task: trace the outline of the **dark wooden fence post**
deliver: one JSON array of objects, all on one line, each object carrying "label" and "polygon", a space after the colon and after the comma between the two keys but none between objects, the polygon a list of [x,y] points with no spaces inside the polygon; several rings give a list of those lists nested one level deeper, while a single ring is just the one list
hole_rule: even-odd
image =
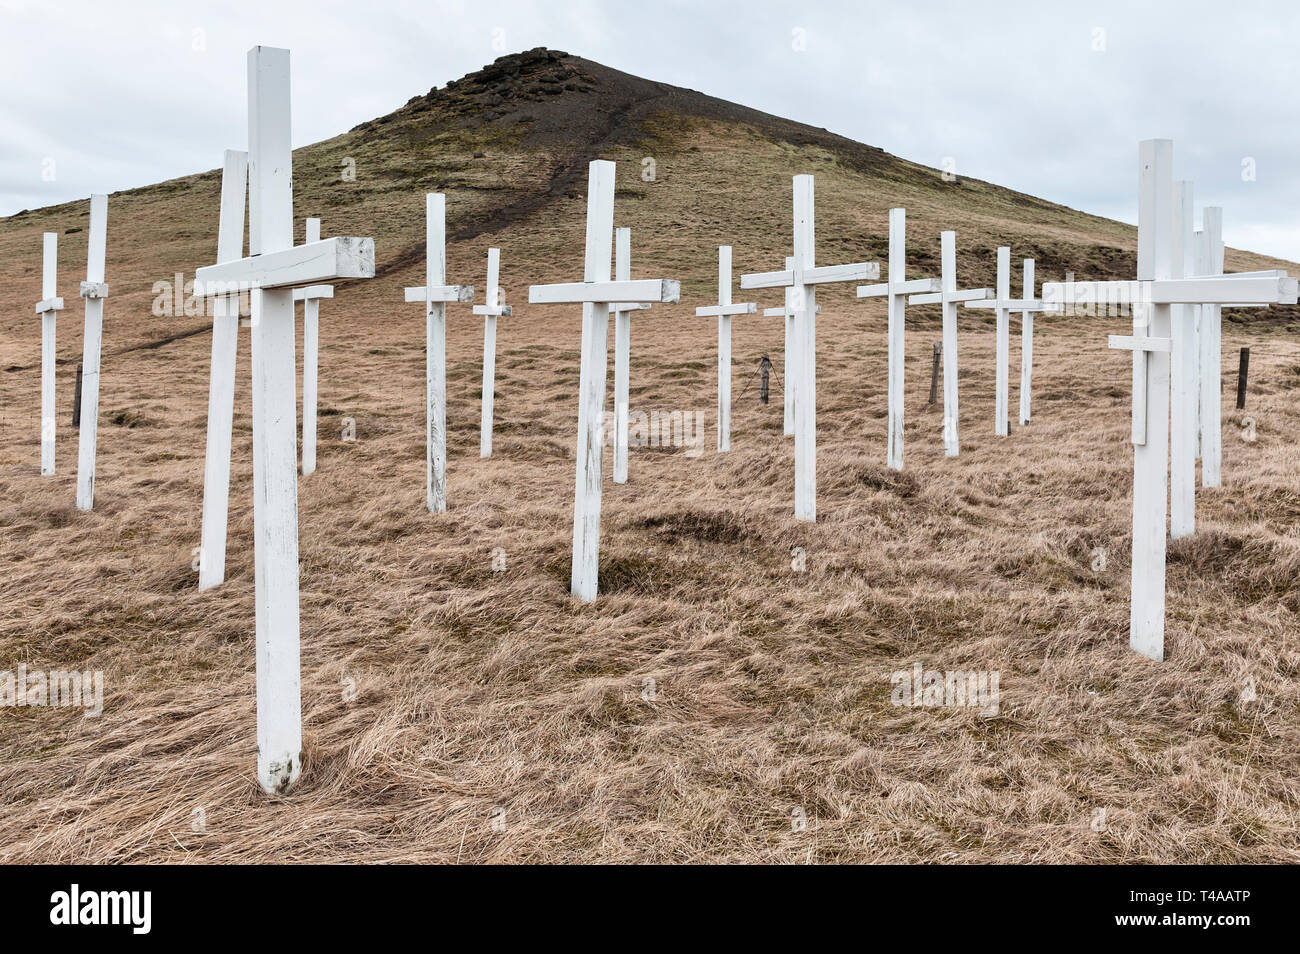
[{"label": "dark wooden fence post", "polygon": [[933,358],[931,382],[928,403],[933,406],[936,402],[942,349],[940,342],[935,342],[933,346]]},{"label": "dark wooden fence post", "polygon": [[79,362],[77,366],[74,402],[72,417],[72,427],[79,427],[81,415],[82,386],[83,380],[83,364]]},{"label": "dark wooden fence post", "polygon": [[1237,391],[1237,409],[1244,409],[1245,407],[1250,351],[1250,347],[1242,347],[1240,351],[1239,372]]},{"label": "dark wooden fence post", "polygon": [[761,357],[760,364],[760,402],[766,406],[769,402],[769,377],[771,366],[771,361],[766,353]]}]

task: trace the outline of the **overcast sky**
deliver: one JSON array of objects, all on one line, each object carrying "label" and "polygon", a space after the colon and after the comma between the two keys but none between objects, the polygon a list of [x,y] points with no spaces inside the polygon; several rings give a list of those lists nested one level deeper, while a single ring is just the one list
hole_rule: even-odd
[{"label": "overcast sky", "polygon": [[827,129],[937,168],[950,159],[958,172],[1102,215],[1136,222],[1136,147],[1140,138],[1167,137],[1175,140],[1175,176],[1195,180],[1197,205],[1223,205],[1227,243],[1300,261],[1300,135],[1295,64],[1300,5],[1290,2],[1045,3],[801,2],[690,3],[661,0],[510,2],[417,2],[413,0],[164,2],[148,0],[0,0],[0,215],[215,168],[224,148],[246,146],[244,52],[258,43],[292,49],[294,146],[329,138],[508,53],[543,45],[578,54],[624,71],[697,90]]}]

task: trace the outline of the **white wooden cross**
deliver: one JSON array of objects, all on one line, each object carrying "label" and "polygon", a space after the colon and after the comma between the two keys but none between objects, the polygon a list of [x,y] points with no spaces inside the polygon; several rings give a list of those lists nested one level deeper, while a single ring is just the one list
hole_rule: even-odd
[{"label": "white wooden cross", "polygon": [[[995,434],[1006,437],[1009,433],[1009,318],[1012,311],[1020,311],[1026,320],[1032,321],[1031,313],[1059,310],[1059,305],[1032,298],[1033,274],[1033,260],[1026,259],[1027,275],[1024,298],[1012,300],[1010,290],[1010,247],[999,247],[997,251],[996,296],[991,299],[967,301],[966,308],[986,309],[991,308],[996,311],[996,337],[995,360],[996,367],[995,402]],[[1022,422],[1027,422],[1028,379],[1024,375],[1024,360],[1022,356]],[[1032,341],[1032,323],[1028,332]]]},{"label": "white wooden cross", "polygon": [[80,294],[85,302],[85,318],[83,342],[83,383],[80,412],[76,505],[80,510],[91,510],[93,506],[102,340],[103,306],[108,293],[105,275],[107,195],[92,195],[89,226],[87,278],[80,286]]},{"label": "white wooden cross", "polygon": [[[302,401],[303,405],[302,432],[302,474],[306,476],[314,472],[316,467],[318,384],[319,301],[323,298],[333,299],[334,287],[329,283],[294,289],[294,302],[302,301],[304,306],[303,367]],[[310,244],[321,240],[320,218],[307,218],[305,230],[305,242]]]},{"label": "white wooden cross", "polygon": [[55,450],[56,420],[55,393],[56,347],[56,321],[58,311],[64,309],[64,300],[56,294],[57,250],[58,233],[47,232],[43,234],[42,300],[37,303],[35,310],[42,320],[41,436],[41,475],[55,474]]},{"label": "white wooden cross", "polygon": [[941,291],[914,295],[908,298],[908,304],[919,305],[939,303],[942,307],[942,357],[944,376],[944,443],[946,456],[955,457],[959,452],[959,427],[957,315],[959,302],[988,299],[995,296],[994,290],[986,288],[957,290],[955,231],[942,231],[941,236]]},{"label": "white wooden cross", "polygon": [[[205,590],[223,582],[226,548],[230,466],[239,315],[239,293],[213,299],[213,322],[201,540],[199,556],[199,590]],[[225,150],[223,165],[217,255],[218,263],[237,261],[243,257],[244,218],[248,172],[248,153],[243,151]]]},{"label": "white wooden cross", "polygon": [[695,313],[697,317],[716,316],[718,321],[718,356],[717,451],[730,452],[731,384],[731,319],[733,315],[757,313],[757,303],[732,303],[732,246],[718,246],[718,305],[697,307]]},{"label": "white wooden cross", "polygon": [[[1029,425],[1031,418],[1032,373],[1034,320],[1034,310],[1022,310],[1021,375],[1019,395],[1019,423],[1021,427]],[[1035,299],[1035,261],[1031,258],[1023,259],[1023,298],[1028,301]]]},{"label": "white wooden cross", "polygon": [[793,261],[790,268],[777,272],[741,275],[741,289],[791,287],[795,317],[791,354],[796,365],[789,371],[795,382],[794,404],[795,418],[795,492],[794,511],[796,519],[816,521],[816,358],[815,335],[816,289],[819,284],[879,279],[879,264],[866,262],[829,266],[815,266],[815,204],[813,175],[798,175],[793,178]]},{"label": "white wooden cross", "polygon": [[893,208],[889,214],[889,262],[888,281],[882,284],[857,287],[857,297],[886,297],[888,308],[888,440],[887,463],[890,469],[903,470],[904,374],[905,346],[905,309],[909,295],[940,292],[942,283],[937,279],[905,279],[906,245],[906,214],[904,208]]},{"label": "white wooden cross", "polygon": [[1132,435],[1134,463],[1130,648],[1150,658],[1163,661],[1170,404],[1170,352],[1181,329],[1171,324],[1171,307],[1176,304],[1265,304],[1297,303],[1297,281],[1281,273],[1212,277],[1175,278],[1175,227],[1171,140],[1145,140],[1139,146],[1139,225],[1136,281],[1043,283],[1043,300],[1063,304],[1087,304],[1116,301],[1133,305],[1134,337],[1112,338],[1110,346],[1134,350]]},{"label": "white wooden cross", "polygon": [[504,304],[504,299],[499,286],[499,274],[500,252],[499,248],[489,248],[485,297],[486,304],[473,306],[472,313],[484,316],[484,344],[481,411],[480,457],[491,457],[493,432],[496,340],[497,316],[512,316],[512,307]]},{"label": "white wooden cross", "polygon": [[581,303],[583,307],[580,395],[576,457],[575,503],[571,593],[582,602],[592,602],[597,596],[603,448],[603,411],[606,386],[608,321],[611,305],[626,302],[678,302],[681,288],[674,279],[611,280],[615,163],[605,160],[593,160],[589,166],[584,275],[583,282],[529,286],[530,304]]},{"label": "white wooden cross", "polygon": [[473,302],[474,286],[446,285],[445,230],[445,195],[438,193],[426,194],[426,284],[404,289],[406,302],[424,302],[426,307],[426,505],[430,512],[444,512],[447,507],[446,453],[446,302]]},{"label": "white wooden cross", "polygon": [[197,269],[196,293],[225,295],[244,286],[251,289],[255,600],[256,604],[258,779],[266,792],[283,792],[301,771],[301,720],[297,498],[296,384],[293,289],[335,279],[374,277],[373,239],[340,237],[294,247],[293,230],[289,50],[258,46],[248,53],[248,100],[250,211],[250,256]]},{"label": "white wooden cross", "polygon": [[[1201,482],[1203,487],[1217,487],[1221,485],[1221,305],[1206,304],[1201,306],[1200,332],[1199,337],[1201,349],[1199,364],[1200,387],[1199,410],[1201,464]],[[1197,274],[1207,276],[1223,275],[1224,245],[1222,234],[1222,207],[1206,207],[1202,214],[1203,227],[1199,234]]]},{"label": "white wooden cross", "polygon": [[[632,311],[652,308],[650,302],[618,302],[610,305],[615,315],[615,376],[614,381],[615,411],[613,469],[614,483],[625,483],[628,478],[628,449],[630,408],[629,399],[630,365],[630,320]],[[623,227],[615,231],[615,281],[630,281],[630,229]]]},{"label": "white wooden cross", "polygon": [[[763,315],[769,317],[784,317],[783,384],[783,434],[791,437],[794,433],[794,386],[792,369],[797,363],[792,363],[791,352],[793,345],[793,329],[796,312],[793,302],[796,292],[794,286],[785,286],[784,291],[784,304],[779,307],[763,309]],[[786,256],[784,267],[788,270],[793,268],[793,256]],[[816,307],[814,315],[820,312],[820,307]]]}]

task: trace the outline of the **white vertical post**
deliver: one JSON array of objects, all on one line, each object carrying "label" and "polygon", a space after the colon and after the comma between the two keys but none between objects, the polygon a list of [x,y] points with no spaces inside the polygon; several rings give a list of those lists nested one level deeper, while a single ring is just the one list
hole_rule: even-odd
[{"label": "white vertical post", "polygon": [[[302,473],[307,476],[316,470],[316,461],[318,382],[319,298],[309,297],[304,299],[304,318],[302,445]],[[308,218],[306,222],[305,241],[309,243],[321,241],[320,218]]]},{"label": "white vertical post", "polygon": [[[55,473],[56,427],[55,385],[56,361],[56,332],[57,310],[51,309],[42,312],[41,441],[41,475],[51,475]],[[57,232],[45,232],[43,238],[42,300],[51,304],[57,295]]]},{"label": "white vertical post", "polygon": [[[301,730],[297,500],[296,384],[293,289],[286,287],[253,290],[252,299],[252,375],[257,676],[258,776],[266,792],[284,792],[301,771]],[[256,255],[283,251],[293,246],[289,50],[258,46],[248,53],[248,90],[250,206],[250,253]]]},{"label": "white vertical post", "polygon": [[439,192],[426,195],[426,354],[426,505],[430,512],[445,512],[447,505],[445,410],[446,391],[445,320],[445,302],[435,300],[434,288],[446,285],[445,250],[445,196]]},{"label": "white vertical post", "polygon": [[[213,302],[213,326],[199,575],[199,589],[203,590],[223,582],[226,550],[230,466],[240,296],[236,294],[219,297]],[[217,254],[217,263],[237,260],[242,257],[248,160],[246,151],[227,150],[224,155]]]},{"label": "white vertical post", "polygon": [[[1169,439],[1170,357],[1163,351],[1144,352],[1147,371],[1145,440],[1134,446],[1134,466],[1130,646],[1136,652],[1159,661],[1164,659],[1164,620],[1166,564],[1167,475]],[[1147,140],[1140,143],[1138,280],[1170,279],[1174,268],[1171,239],[1173,229],[1172,140]],[[1170,305],[1137,305],[1142,314],[1135,316],[1135,325],[1149,321],[1149,336],[1169,338],[1171,330]],[[1134,392],[1134,401],[1143,400],[1142,392]]]},{"label": "white vertical post", "polygon": [[[621,310],[615,312],[615,424],[613,478],[615,483],[626,483],[628,476],[628,452],[630,404],[629,392],[630,372],[630,311]],[[630,228],[618,228],[615,235],[615,280],[630,280]]]},{"label": "white vertical post", "polygon": [[[797,340],[793,332],[795,319],[793,302],[796,294],[793,286],[786,286],[784,290],[786,313],[784,321],[785,332],[783,358],[784,365],[783,376],[783,434],[790,437],[795,433],[794,420],[794,376],[798,365],[797,358],[792,359],[792,349],[797,345]],[[784,267],[788,270],[793,268],[794,256],[786,256]]]},{"label": "white vertical post", "polygon": [[[480,458],[491,457],[493,431],[496,339],[497,316],[485,314],[481,409]],[[500,248],[489,248],[485,305],[490,308],[500,305],[499,276]]]},{"label": "white vertical post", "polygon": [[[718,315],[718,398],[717,451],[730,452],[731,383],[731,315]],[[720,246],[718,252],[718,304],[722,306],[731,305],[732,259],[732,246]]]},{"label": "white vertical post", "polygon": [[[944,443],[946,456],[953,457],[958,456],[959,446],[958,414],[959,410],[958,385],[957,301],[945,298],[942,303],[942,358],[944,377]],[[941,274],[942,292],[955,292],[957,287],[955,231],[943,231],[941,235]]]},{"label": "white vertical post", "polygon": [[[1170,364],[1172,387],[1170,414],[1170,535],[1174,540],[1193,534],[1195,530],[1196,442],[1196,403],[1199,397],[1196,377],[1197,345],[1194,327],[1196,318],[1194,305],[1174,304],[1170,308],[1172,334]],[[1193,185],[1188,180],[1175,183],[1173,195],[1171,245],[1171,278],[1190,276],[1189,262],[1193,251]]]},{"label": "white vertical post", "polygon": [[[583,602],[593,602],[597,595],[603,447],[603,410],[606,385],[609,307],[607,302],[583,303],[582,346],[580,381],[579,429],[576,453],[575,512],[571,574],[571,594]],[[584,273],[584,282],[608,282],[610,278],[615,166],[611,161],[597,160],[590,163],[589,174]]]},{"label": "white vertical post", "polygon": [[[1019,422],[1021,426],[1029,425],[1031,417],[1031,389],[1033,353],[1034,315],[1033,311],[1023,311],[1022,316],[1021,373],[1019,396]],[[1035,299],[1035,264],[1034,259],[1025,259],[1023,263],[1024,277],[1023,299],[1030,300]]]},{"label": "white vertical post", "polygon": [[816,285],[803,283],[803,271],[815,267],[815,229],[814,180],[812,175],[798,175],[793,178],[794,206],[794,316],[793,347],[795,387],[795,518],[807,521],[816,521],[816,335],[815,331]]},{"label": "white vertical post", "polygon": [[996,309],[996,337],[995,360],[996,365],[995,396],[995,435],[1008,436],[1009,429],[1009,310],[1000,303],[1010,300],[1010,247],[999,247],[997,251],[997,279],[996,298],[999,303]]},{"label": "white vertical post", "polygon": [[[1200,419],[1202,466],[1202,487],[1217,487],[1221,485],[1221,306],[1210,304],[1202,307],[1200,379],[1201,392],[1200,401],[1201,412]],[[1222,207],[1206,207],[1203,213],[1203,229],[1205,234],[1206,274],[1223,274],[1224,248],[1222,234]]]},{"label": "white vertical post", "polygon": [[[889,468],[902,471],[904,462],[904,380],[905,358],[905,318],[906,296],[891,289],[887,297],[888,324],[888,421],[887,464]],[[889,244],[888,281],[891,286],[905,281],[906,215],[904,208],[892,208],[889,213]]]},{"label": "white vertical post", "polygon": [[[85,319],[83,346],[83,386],[80,413],[76,506],[83,511],[93,508],[99,398],[99,385],[102,345],[103,297],[84,297]],[[88,246],[87,283],[103,284],[105,278],[107,195],[92,195],[91,203]]]}]

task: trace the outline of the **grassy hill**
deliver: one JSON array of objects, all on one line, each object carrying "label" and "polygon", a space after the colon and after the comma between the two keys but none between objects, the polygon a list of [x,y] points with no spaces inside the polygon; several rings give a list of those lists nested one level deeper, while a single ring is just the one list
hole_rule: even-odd
[{"label": "grassy hill", "polygon": [[[885,308],[842,287],[819,293],[819,523],[792,520],[793,443],[781,434],[779,319],[735,320],[733,452],[714,453],[715,325],[692,310],[715,299],[717,244],[733,244],[736,272],[777,269],[790,247],[791,174],[816,173],[819,262],[886,259],[888,208],[907,206],[910,275],[937,274],[940,230],[956,228],[961,282],[992,286],[998,244],[1037,261],[1038,279],[1133,276],[1135,229],[974,179],[945,182],[937,171],[811,127],[546,49],[511,56],[295,156],[295,217],[321,216],[324,233],[374,236],[378,274],[322,304],[320,470],[299,483],[306,769],[290,796],[268,800],[256,786],[248,337],[241,336],[226,584],[195,592],[211,323],[201,315],[154,315],[155,285],[214,260],[220,173],[211,171],[112,195],[96,510],[74,510],[76,438],[69,424],[82,314],[75,290],[85,255],[86,201],[0,219],[0,532],[7,613],[0,620],[0,665],[104,671],[104,716],[41,708],[0,709],[0,860],[242,860],[1297,861],[1300,500],[1292,453],[1300,432],[1298,310],[1226,316],[1225,368],[1243,343],[1254,347],[1248,411],[1225,411],[1225,487],[1200,495],[1197,536],[1170,547],[1167,664],[1155,665],[1128,652],[1129,359],[1104,345],[1125,320],[1038,318],[1033,425],[993,437],[992,317],[961,315],[962,457],[943,458],[941,408],[926,405],[936,309],[908,310],[906,471],[885,470]],[[618,161],[617,225],[632,227],[633,275],[681,278],[682,302],[633,315],[632,410],[701,413],[703,450],[634,446],[628,485],[605,484],[601,601],[582,607],[567,598],[580,319],[577,308],[526,306],[528,284],[580,278],[588,160]],[[482,286],[488,246],[502,248],[502,284],[516,311],[498,330],[495,457],[477,458],[482,325],[465,306],[449,306],[449,513],[423,510],[423,316],[400,289],[423,281],[425,191],[448,193],[448,280]],[[39,476],[40,232],[60,232],[59,474]],[[1000,672],[1000,713],[892,705],[891,674],[913,667]],[[754,370],[764,352],[776,361],[772,404],[759,404]],[[1229,271],[1289,265],[1230,249]],[[492,572],[493,548],[506,550],[507,571]],[[355,421],[357,441],[339,440],[344,418]]]}]

